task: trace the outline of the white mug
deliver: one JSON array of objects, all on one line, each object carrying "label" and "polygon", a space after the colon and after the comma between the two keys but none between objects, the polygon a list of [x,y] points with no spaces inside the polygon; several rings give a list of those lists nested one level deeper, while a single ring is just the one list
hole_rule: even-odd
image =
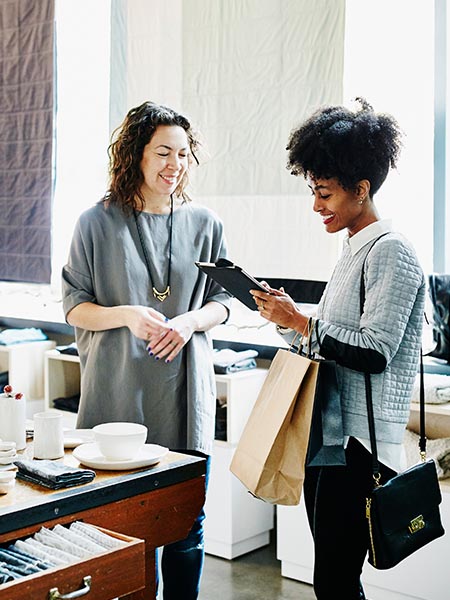
[{"label": "white mug", "polygon": [[64,445],[62,419],[61,413],[50,411],[33,414],[34,426],[34,437],[33,452],[34,458],[41,459],[56,459],[64,456]]}]

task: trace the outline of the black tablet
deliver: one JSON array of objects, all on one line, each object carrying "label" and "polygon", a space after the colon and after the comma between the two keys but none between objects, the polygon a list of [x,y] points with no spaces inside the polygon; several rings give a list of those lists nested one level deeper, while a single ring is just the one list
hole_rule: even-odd
[{"label": "black tablet", "polygon": [[222,286],[226,290],[245,305],[252,310],[257,310],[257,306],[250,292],[251,289],[257,289],[269,293],[264,286],[240,267],[231,262],[226,259],[220,259],[215,263],[195,262],[196,266]]}]

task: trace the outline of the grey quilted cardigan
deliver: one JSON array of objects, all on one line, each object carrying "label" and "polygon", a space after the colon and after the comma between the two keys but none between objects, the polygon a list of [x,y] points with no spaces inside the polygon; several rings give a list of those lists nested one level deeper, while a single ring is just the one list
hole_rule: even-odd
[{"label": "grey quilted cardigan", "polygon": [[[410,398],[420,355],[425,295],[425,279],[415,253],[408,241],[398,233],[390,233],[377,240],[372,249],[373,239],[352,255],[348,241],[319,303],[317,313],[318,340],[314,340],[313,349],[325,358],[334,359],[338,364],[338,377],[343,406],[344,434],[360,438],[369,439],[365,394],[364,371],[371,372],[376,435],[378,441],[401,443],[409,414]],[[365,269],[365,302],[362,316],[360,316],[360,279],[363,262],[368,253]]]}]

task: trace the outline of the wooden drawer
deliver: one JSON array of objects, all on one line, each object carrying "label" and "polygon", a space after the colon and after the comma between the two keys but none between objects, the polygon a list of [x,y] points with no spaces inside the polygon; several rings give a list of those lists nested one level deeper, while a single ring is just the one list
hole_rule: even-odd
[{"label": "wooden drawer", "polygon": [[68,596],[90,600],[111,600],[145,588],[144,541],[97,527],[97,529],[117,538],[128,542],[126,546],[101,553],[91,558],[64,566],[55,567],[5,584],[0,585],[0,598],[7,600],[22,600],[26,599],[41,600],[58,600],[81,589],[86,593]]}]

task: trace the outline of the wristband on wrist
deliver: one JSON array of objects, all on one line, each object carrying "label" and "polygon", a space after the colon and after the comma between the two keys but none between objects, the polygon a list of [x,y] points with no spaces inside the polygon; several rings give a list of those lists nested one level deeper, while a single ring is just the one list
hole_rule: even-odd
[{"label": "wristband on wrist", "polygon": [[284,335],[293,331],[293,329],[289,327],[283,327],[279,325],[276,325],[276,331],[282,335]]}]

